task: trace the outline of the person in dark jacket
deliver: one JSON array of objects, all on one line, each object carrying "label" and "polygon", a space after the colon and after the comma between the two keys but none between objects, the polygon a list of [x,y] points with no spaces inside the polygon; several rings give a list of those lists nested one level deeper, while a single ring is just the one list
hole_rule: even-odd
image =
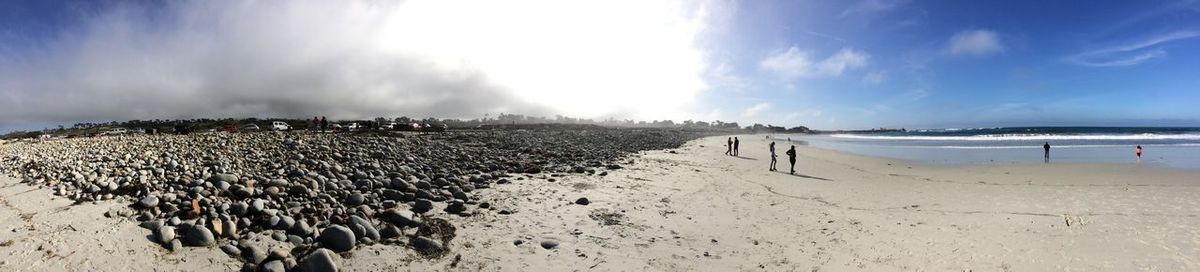
[{"label": "person in dark jacket", "polygon": [[791,147],[786,153],[788,155],[791,166],[791,170],[790,172],[791,174],[795,174],[795,170],[794,169],[796,161],[796,152],[795,147],[793,144]]},{"label": "person in dark jacket", "polygon": [[1050,146],[1047,141],[1043,146],[1044,150],[1044,156],[1045,162],[1047,162],[1048,163],[1050,158],[1049,155],[1050,150]]},{"label": "person in dark jacket", "polygon": [[739,141],[737,137],[734,137],[733,146],[733,156],[738,156]]},{"label": "person in dark jacket", "polygon": [[322,132],[324,132],[328,130],[328,124],[327,120],[323,115],[320,120],[320,124]]}]

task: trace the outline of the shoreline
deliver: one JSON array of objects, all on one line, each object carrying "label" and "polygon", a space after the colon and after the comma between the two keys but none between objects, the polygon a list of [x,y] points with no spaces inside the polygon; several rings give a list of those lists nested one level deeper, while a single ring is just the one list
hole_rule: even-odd
[{"label": "shoreline", "polygon": [[[479,198],[490,201],[495,209],[481,209],[473,216],[449,218],[459,230],[447,256],[436,259],[421,259],[404,247],[375,244],[358,248],[339,259],[339,267],[349,271],[390,270],[508,271],[537,270],[643,270],[666,271],[809,270],[1017,270],[1196,270],[1200,264],[1200,233],[1193,228],[1200,219],[1200,173],[1153,168],[1082,164],[975,166],[938,166],[858,155],[798,145],[797,176],[767,171],[766,140],[759,135],[742,135],[741,157],[723,156],[725,135],[693,140],[676,149],[639,152],[625,167],[606,176],[573,174],[556,177],[541,174],[479,192]],[[214,247],[185,248],[184,253],[168,253],[132,221],[103,218],[103,207],[125,207],[126,201],[101,201],[96,204],[53,204],[31,217],[32,224],[56,231],[5,232],[0,238],[14,241],[11,246],[0,247],[0,268],[20,270],[84,270],[105,265],[101,260],[134,259],[129,270],[173,269],[197,270],[236,268],[239,262]],[[92,228],[113,228],[118,231],[103,234],[101,242],[117,239],[111,250],[93,251],[89,240],[72,243],[53,242],[58,255],[14,257],[37,248],[53,237],[85,237],[94,234]],[[6,182],[0,196],[11,202],[22,198],[52,199],[50,190]],[[89,224],[75,231],[55,229],[71,217]],[[786,145],[777,146],[780,170],[787,170]],[[0,212],[0,216],[19,219],[21,212]],[[549,250],[539,245],[548,240],[559,244]],[[586,206],[574,203],[581,196],[591,200]],[[71,207],[60,212],[49,207]]]}]

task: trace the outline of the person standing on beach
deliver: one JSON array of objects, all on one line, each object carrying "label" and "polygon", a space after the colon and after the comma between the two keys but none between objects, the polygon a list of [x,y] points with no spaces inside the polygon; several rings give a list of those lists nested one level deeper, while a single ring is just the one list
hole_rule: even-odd
[{"label": "person standing on beach", "polygon": [[737,137],[734,137],[733,146],[733,156],[738,156],[739,142],[739,141]]},{"label": "person standing on beach", "polygon": [[775,147],[775,142],[771,142],[769,145],[770,157],[771,158],[769,171],[776,171],[776,156],[777,158]]},{"label": "person standing on beach", "polygon": [[1137,163],[1139,163],[1140,165],[1142,154],[1143,148],[1139,145],[1137,145],[1135,149],[1136,159],[1137,157]]},{"label": "person standing on beach", "polygon": [[733,145],[733,143],[732,138],[727,138],[727,152],[725,152],[725,155],[732,155]]},{"label": "person standing on beach", "polygon": [[323,132],[327,131],[328,127],[328,123],[326,118],[323,115],[320,120],[320,125],[322,133]]},{"label": "person standing on beach", "polygon": [[791,147],[786,153],[788,155],[791,167],[790,173],[794,175],[795,173],[794,166],[795,168],[796,158],[796,152],[795,147],[793,144]]},{"label": "person standing on beach", "polygon": [[1043,146],[1044,152],[1044,156],[1045,162],[1049,163],[1049,158],[1050,146],[1047,141]]}]

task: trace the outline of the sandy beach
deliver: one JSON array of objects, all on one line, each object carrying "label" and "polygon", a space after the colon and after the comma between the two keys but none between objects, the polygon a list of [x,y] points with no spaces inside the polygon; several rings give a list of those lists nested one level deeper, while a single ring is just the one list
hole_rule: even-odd
[{"label": "sandy beach", "polygon": [[[1200,173],[1130,165],[1088,164],[1049,164],[955,167],[930,166],[798,146],[797,175],[787,175],[786,143],[778,143],[780,172],[767,171],[769,159],[764,135],[741,135],[741,157],[723,156],[725,136],[701,138],[673,150],[643,152],[606,176],[571,174],[555,178],[541,173],[478,193],[494,207],[451,220],[458,230],[446,256],[435,259],[419,258],[409,248],[375,244],[340,254],[339,268],[349,271],[413,270],[502,271],[972,271],[1118,271],[1151,270],[1183,271],[1200,269],[1200,234],[1193,225],[1200,223]],[[32,187],[5,176],[0,187],[0,271],[203,271],[240,269],[241,263],[215,247],[187,247],[183,253],[172,253],[150,240],[151,233],[125,217],[105,217],[106,212],[128,209],[129,201],[72,202],[52,195],[51,189]],[[554,249],[543,249],[542,242],[558,242]],[[583,196],[591,202],[586,205],[575,204]]]}]

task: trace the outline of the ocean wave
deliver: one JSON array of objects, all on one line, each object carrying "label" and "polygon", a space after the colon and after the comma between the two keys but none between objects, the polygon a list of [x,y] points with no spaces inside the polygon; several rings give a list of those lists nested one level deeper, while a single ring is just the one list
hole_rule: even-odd
[{"label": "ocean wave", "polygon": [[1145,133],[1141,134],[1078,134],[1074,135],[1070,134],[990,134],[963,136],[920,136],[912,135],[908,136],[886,135],[834,134],[829,137],[855,139],[891,140],[926,141],[1023,141],[1046,140],[1200,140],[1200,134],[1162,134]]}]

